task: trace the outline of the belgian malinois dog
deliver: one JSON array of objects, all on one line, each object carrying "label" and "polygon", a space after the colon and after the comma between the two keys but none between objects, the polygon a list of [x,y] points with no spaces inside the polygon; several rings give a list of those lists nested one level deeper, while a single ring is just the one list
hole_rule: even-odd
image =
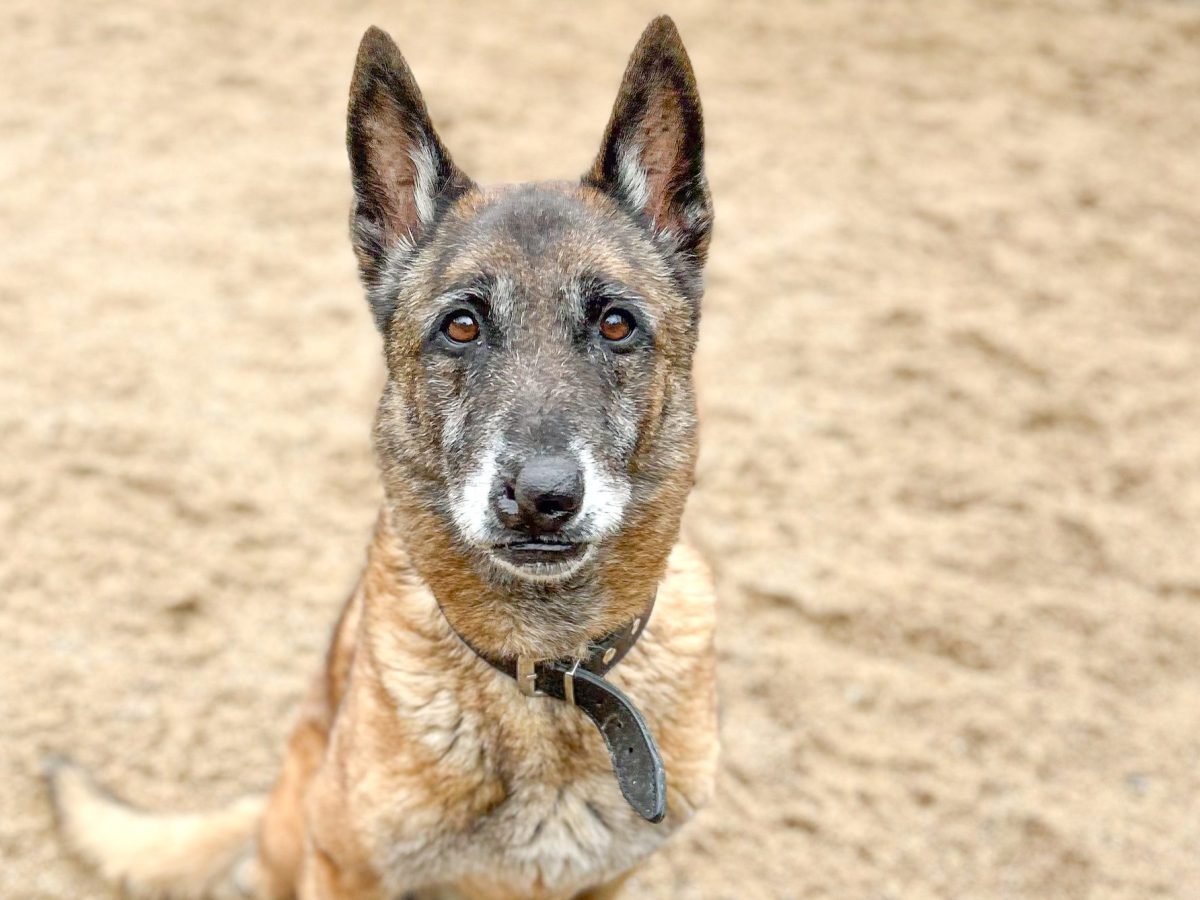
[{"label": "belgian malinois dog", "polygon": [[361,41],[350,93],[347,140],[353,179],[352,239],[369,304],[382,335],[387,372],[374,435],[386,495],[362,577],[339,618],[324,665],[303,706],[272,794],[205,815],[157,815],[132,809],[102,792],[80,769],[60,760],[47,768],[62,834],[81,856],[135,895],[291,898],[558,898],[611,896],[630,872],[707,802],[713,793],[717,751],[713,591],[703,563],[679,541],[680,518],[693,478],[697,436],[692,367],[713,209],[704,169],[701,109],[691,65],[673,23],[665,16],[650,23],[631,56],[597,159],[579,182],[480,187],[456,166],[433,127],[413,75],[392,39],[372,27]]}]

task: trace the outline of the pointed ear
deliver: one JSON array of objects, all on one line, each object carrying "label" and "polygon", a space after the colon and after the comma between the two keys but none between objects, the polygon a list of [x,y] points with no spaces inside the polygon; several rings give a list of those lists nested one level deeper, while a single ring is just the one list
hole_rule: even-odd
[{"label": "pointed ear", "polygon": [[705,262],[711,232],[712,206],[703,163],[703,125],[701,107],[691,64],[673,21],[664,15],[651,22],[640,38],[629,61],[597,160],[583,180],[613,196],[629,213],[646,222],[671,251],[679,253],[697,272]]},{"label": "pointed ear", "polygon": [[435,132],[417,84],[397,45],[381,30],[372,26],[364,35],[359,48],[350,93],[347,130],[347,140],[355,197],[352,219],[352,238],[364,282],[372,283],[388,251],[406,243],[413,245],[436,220],[440,209],[472,186],[471,180],[457,168]]}]

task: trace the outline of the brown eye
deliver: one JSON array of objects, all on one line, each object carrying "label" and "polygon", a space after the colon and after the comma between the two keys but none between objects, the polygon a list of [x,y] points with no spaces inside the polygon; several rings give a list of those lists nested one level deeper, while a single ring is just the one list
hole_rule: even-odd
[{"label": "brown eye", "polygon": [[611,342],[620,342],[629,337],[634,332],[634,322],[629,314],[620,310],[611,310],[604,314],[599,323],[599,331],[604,338]]},{"label": "brown eye", "polygon": [[448,318],[443,326],[443,333],[452,341],[456,343],[469,343],[477,339],[480,333],[480,327],[474,316],[466,312],[459,312]]}]

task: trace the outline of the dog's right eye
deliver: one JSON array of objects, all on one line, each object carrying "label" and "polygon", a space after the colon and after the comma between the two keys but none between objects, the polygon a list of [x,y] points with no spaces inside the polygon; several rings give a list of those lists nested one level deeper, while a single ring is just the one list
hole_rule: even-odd
[{"label": "dog's right eye", "polygon": [[459,311],[450,315],[444,320],[441,330],[448,340],[456,344],[468,344],[478,339],[481,331],[480,326],[474,315],[466,311]]}]

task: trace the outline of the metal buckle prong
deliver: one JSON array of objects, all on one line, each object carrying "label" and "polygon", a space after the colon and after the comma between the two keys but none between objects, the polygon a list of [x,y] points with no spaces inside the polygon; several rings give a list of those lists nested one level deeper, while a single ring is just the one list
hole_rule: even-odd
[{"label": "metal buckle prong", "polygon": [[563,673],[564,698],[565,702],[572,706],[575,706],[574,684],[574,676],[580,666],[580,662],[577,658],[570,669]]},{"label": "metal buckle prong", "polygon": [[517,673],[516,678],[520,692],[529,697],[539,696],[536,687],[536,660],[530,657],[521,655],[517,659]]}]

